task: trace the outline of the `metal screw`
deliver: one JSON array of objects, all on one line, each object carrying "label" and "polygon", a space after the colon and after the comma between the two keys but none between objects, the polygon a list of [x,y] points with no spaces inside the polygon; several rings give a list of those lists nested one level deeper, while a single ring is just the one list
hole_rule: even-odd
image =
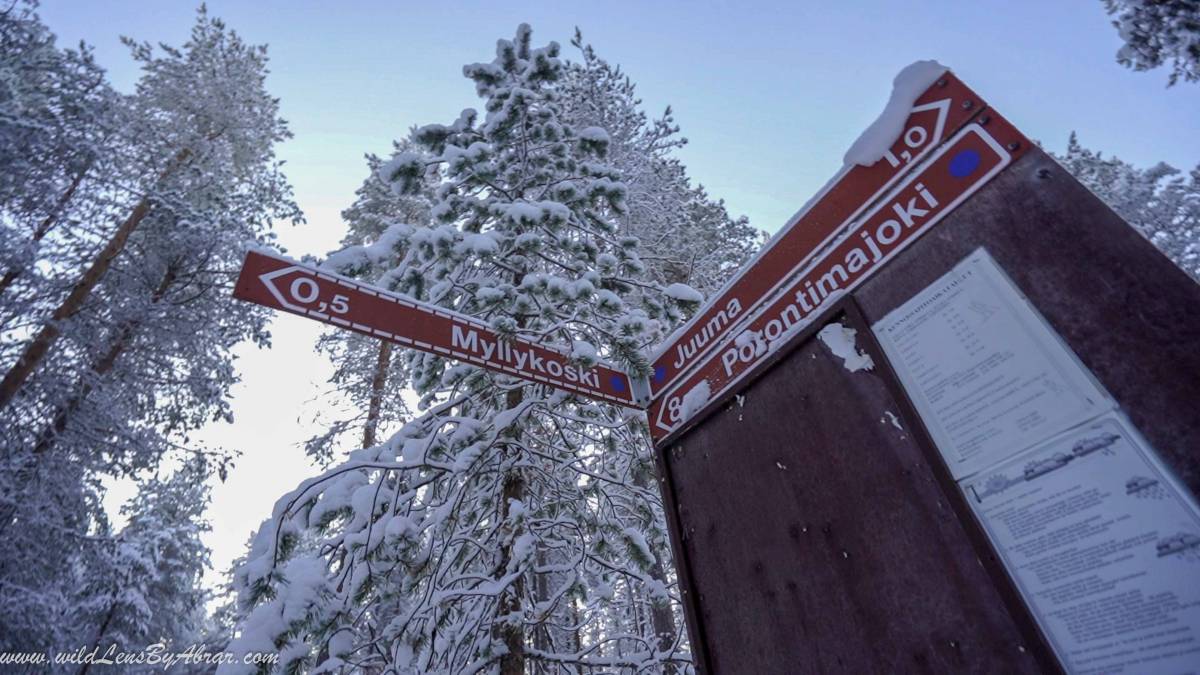
[{"label": "metal screw", "polygon": [[1015,151],[1020,148],[1020,142],[1014,141],[1007,144],[1007,149],[1011,151]]},{"label": "metal screw", "polygon": [[1050,170],[1046,168],[1039,168],[1036,173],[1036,176],[1040,179],[1049,179],[1052,175]]},{"label": "metal screw", "polygon": [[968,110],[972,108],[974,104],[972,100],[966,99],[968,100],[964,100],[961,106],[964,110]]},{"label": "metal screw", "polygon": [[943,78],[944,79],[939,79],[937,82],[937,86],[943,88],[947,86],[948,82],[947,80]]},{"label": "metal screw", "polygon": [[980,117],[979,123],[982,125],[987,125],[991,120],[990,115],[985,114]]}]

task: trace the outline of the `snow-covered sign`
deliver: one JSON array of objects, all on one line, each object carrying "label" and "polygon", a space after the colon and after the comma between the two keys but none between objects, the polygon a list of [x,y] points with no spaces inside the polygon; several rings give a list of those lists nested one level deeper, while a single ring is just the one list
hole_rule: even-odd
[{"label": "snow-covered sign", "polygon": [[[1028,145],[1019,132],[993,112],[986,127],[972,122],[900,182],[894,190],[807,260],[796,275],[747,312],[736,333],[727,331],[714,337],[708,357],[664,393],[656,394],[649,410],[651,434],[657,442],[681,426],[710,399],[720,399],[743,377],[817,317],[822,309],[857,286],[1011,163]],[[1010,148],[995,139],[993,132],[1005,139],[1022,139]],[[754,267],[742,277],[754,276]]]},{"label": "snow-covered sign", "polygon": [[[846,156],[846,165],[822,190],[791,219],[747,267],[746,271],[731,280],[655,355],[650,390],[657,397],[709,356],[724,339],[736,334],[755,309],[813,261],[813,257],[832,242],[847,225],[897,184],[908,172],[983,108],[984,102],[953,75],[933,62],[920,62],[904,70],[896,80],[892,96],[880,119],[867,130]],[[871,166],[858,163],[878,159]]]},{"label": "snow-covered sign", "polygon": [[233,295],[237,298],[303,316],[413,348],[628,407],[645,408],[645,397],[634,390],[635,385],[624,372],[596,360],[593,354],[582,354],[578,348],[562,350],[515,336],[503,337],[479,320],[277,256],[251,251],[245,260]]}]

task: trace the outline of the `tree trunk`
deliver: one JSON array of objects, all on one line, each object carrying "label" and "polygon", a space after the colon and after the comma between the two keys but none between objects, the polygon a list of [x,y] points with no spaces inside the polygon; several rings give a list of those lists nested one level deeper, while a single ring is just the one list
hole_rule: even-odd
[{"label": "tree trunk", "polygon": [[[657,639],[657,648],[660,653],[669,653],[674,646],[676,638],[676,630],[675,615],[669,602],[658,602],[651,600],[651,625]],[[655,561],[650,572],[651,577],[657,581],[666,584],[666,576],[665,569],[660,556],[655,555]],[[668,663],[663,665],[663,674],[672,675],[677,672],[676,663]]]},{"label": "tree trunk", "polygon": [[[0,382],[0,408],[5,408],[28,379],[38,368],[61,333],[60,322],[72,316],[81,309],[92,292],[110,268],[113,261],[123,250],[128,239],[151,209],[150,195],[145,195],[137,204],[76,283],[67,297],[53,313],[50,319],[27,345],[22,354]],[[179,151],[162,175],[160,181],[179,167],[191,155],[190,150],[184,149]]]},{"label": "tree trunk", "polygon": [[[520,614],[522,598],[524,594],[524,577],[518,577],[509,588],[501,595],[497,610],[502,616],[510,617],[509,622],[501,625],[498,631],[498,636],[506,646],[507,652],[500,660],[500,675],[525,675],[525,643],[523,626],[518,618],[514,624],[511,618]],[[507,519],[511,500],[519,500],[523,502],[525,498],[525,487],[524,478],[519,470],[512,470],[505,475],[502,490],[500,509],[500,517],[502,521]],[[505,543],[501,550],[501,564],[497,575],[502,577],[513,554],[512,543]],[[511,410],[520,405],[523,399],[523,392],[519,389],[507,393],[507,409]]]},{"label": "tree trunk", "polygon": [[[58,409],[51,424],[40,434],[33,450],[34,455],[39,455],[50,449],[54,441],[66,428],[71,416],[77,411],[94,387],[94,380],[81,382],[78,392],[68,403]],[[94,378],[102,377],[111,371],[120,355],[125,351],[141,323],[141,320],[130,320],[123,324],[106,352],[92,364],[90,371]],[[175,267],[170,267],[152,294],[151,303],[158,303],[165,295],[177,277]]]},{"label": "tree trunk", "polygon": [[[534,599],[538,606],[548,601],[550,594],[550,573],[541,573],[534,576]],[[534,627],[533,640],[534,647],[541,651],[548,652],[552,651],[552,642],[549,625],[543,622]],[[538,566],[546,566],[547,562],[545,550],[539,548],[535,555]],[[550,667],[541,662],[534,662],[534,673],[547,673]]]},{"label": "tree trunk", "polygon": [[376,435],[381,416],[382,403],[390,362],[392,346],[391,342],[380,342],[377,360],[372,379],[368,413],[364,428],[362,447],[367,448],[376,445]]},{"label": "tree trunk", "polygon": [[570,637],[572,652],[576,654],[580,652],[582,643],[580,624],[579,602],[577,598],[572,597],[569,602],[570,614],[572,629]]},{"label": "tree trunk", "polygon": [[[96,637],[92,645],[92,651],[98,649],[101,640],[106,632],[109,625],[114,617],[116,608],[116,603],[114,599],[100,627]],[[86,661],[80,665],[77,675],[86,675],[92,663]]]},{"label": "tree trunk", "polygon": [[[660,653],[667,653],[673,648],[677,635],[677,629],[674,613],[670,604],[666,602],[657,602],[650,600],[650,620],[657,642],[657,648]],[[656,552],[654,562],[650,570],[650,577],[666,586],[667,577],[662,555]],[[641,472],[634,471],[633,480],[635,486],[648,490],[652,490],[656,487],[649,484]],[[679,671],[674,663],[664,664],[663,674],[673,675]]]},{"label": "tree trunk", "polygon": [[[91,161],[73,178],[71,183],[48,215],[42,220],[34,231],[32,237],[32,242],[36,244],[40,242],[61,216],[70,200],[74,195],[91,166]],[[6,272],[0,280],[0,294],[1,296],[24,270],[23,268],[15,267]]]}]

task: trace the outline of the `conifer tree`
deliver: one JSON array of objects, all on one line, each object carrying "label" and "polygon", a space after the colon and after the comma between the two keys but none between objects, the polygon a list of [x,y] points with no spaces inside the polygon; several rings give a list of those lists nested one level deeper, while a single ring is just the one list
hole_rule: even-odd
[{"label": "conifer tree", "polygon": [[1115,157],[1104,157],[1101,153],[1084,148],[1072,132],[1065,155],[1056,157],[1077,179],[1091,190],[1189,275],[1200,282],[1200,165],[1185,175],[1178,170],[1162,162],[1145,169],[1140,169]]},{"label": "conifer tree", "polygon": [[[273,145],[289,136],[285,126],[277,116],[278,102],[266,94],[263,84],[266,73],[265,48],[247,45],[218,19],[209,18],[202,6],[190,39],[181,50],[163,45],[159,54],[149,45],[126,41],[143,71],[136,93],[125,101],[119,120],[122,143],[115,152],[122,153],[120,182],[108,187],[129,196],[112,213],[113,225],[81,268],[74,272],[68,292],[60,298],[31,338],[26,340],[0,380],[0,410],[9,406],[33,375],[43,369],[49,356],[108,276],[113,265],[126,254],[132,236],[151,215],[189,221],[193,226],[210,227],[228,224],[234,218],[254,218],[247,223],[256,228],[267,215],[299,217],[273,159]],[[245,198],[265,202],[252,211],[236,211],[251,205]],[[224,209],[215,213],[207,209],[219,204]]]},{"label": "conifer tree", "polygon": [[[206,480],[210,472],[201,458],[194,458],[168,477],[155,476],[142,482],[134,498],[121,509],[129,522],[116,536],[95,551],[95,557],[78,566],[79,579],[69,618],[77,641],[89,651],[98,647],[101,653],[110,648],[132,653],[155,643],[181,650],[195,640],[203,623],[207,593],[200,581],[210,555],[199,536],[210,529],[203,516],[210,499]],[[78,672],[88,672],[87,664],[83,664]]]},{"label": "conifer tree", "polygon": [[622,233],[639,238],[646,253],[642,257],[650,277],[661,284],[685,283],[710,296],[755,254],[765,240],[762,232],[752,227],[745,217],[733,218],[722,201],[712,199],[702,185],[693,185],[685,166],[675,153],[686,144],[669,106],[660,117],[652,118],[644,112],[633,81],[620,69],[599,56],[577,28],[571,44],[579,51],[580,59],[567,65],[561,86],[565,118],[578,127],[598,126],[609,131],[608,163],[620,171],[626,188],[626,211],[617,217]]},{"label": "conifer tree", "polygon": [[[282,498],[258,534],[237,579],[245,616],[232,647],[236,651],[280,651],[282,669],[346,667],[407,673],[556,672],[590,668],[645,670],[688,660],[679,639],[663,648],[648,622],[607,623],[602,617],[634,613],[626,589],[648,585],[664,600],[674,589],[650,574],[655,558],[646,539],[658,537],[657,491],[643,486],[650,464],[637,438],[646,432],[638,414],[431,355],[404,351],[401,357],[424,412],[383,443],[362,450]],[[532,48],[529,27],[522,25],[513,40],[499,40],[495,60],[463,68],[484,101],[484,115],[468,109],[452,124],[421,127],[411,137],[419,151],[399,152],[379,171],[405,195],[433,187],[432,224],[393,224],[385,234],[401,258],[385,278],[395,291],[486,320],[496,331],[564,348],[585,368],[604,358],[640,376],[648,370],[646,351],[686,310],[646,277],[637,239],[619,232],[628,192],[619,172],[606,162],[611,137],[602,127],[575,127],[566,120],[558,84],[564,73],[557,43]],[[632,611],[596,612],[614,603]]]},{"label": "conifer tree", "polygon": [[1124,43],[1117,53],[1117,63],[1138,71],[1149,70],[1170,63],[1171,69],[1167,86],[1174,86],[1181,78],[1185,81],[1200,81],[1200,5],[1192,0],[1103,0],[1108,14],[1117,16],[1113,23]]},{"label": "conifer tree", "polygon": [[[355,447],[371,447],[381,440],[381,431],[410,414],[403,397],[408,384],[406,373],[391,344],[334,328],[322,335],[317,346],[336,366],[330,381],[329,399],[348,405],[350,412],[326,423],[326,431],[307,440],[306,452],[325,463],[332,460],[338,440],[349,432],[355,436]],[[328,257],[323,266],[333,271],[378,285],[391,285],[388,275],[402,255],[403,239],[388,234],[392,225],[429,222],[430,194],[400,194],[378,174],[383,160],[373,155],[367,155],[368,176],[358,190],[355,202],[341,214],[349,229],[342,242],[343,250]],[[397,142],[395,152],[412,150],[411,144]],[[325,409],[337,409],[333,403]]]},{"label": "conifer tree", "polygon": [[115,543],[101,504],[104,478],[154,474],[168,457],[207,455],[206,471],[224,473],[228,452],[197,447],[188,434],[209,421],[231,417],[227,391],[236,380],[230,349],[246,338],[265,344],[267,311],[235,303],[229,293],[247,245],[268,244],[273,219],[300,219],[272,148],[288,135],[275,100],[265,92],[266,55],[201,9],[189,41],[181,48],[129,43],[144,72],[134,94],[113,95],[103,82],[77,86],[79,73],[94,75],[87,52],[58,52],[34,13],[10,8],[0,19],[5,34],[32,36],[0,48],[6,73],[15,73],[18,92],[56,86],[64,91],[39,99],[27,97],[10,108],[19,117],[0,121],[38,130],[38,134],[3,137],[47,160],[43,168],[4,174],[0,221],[23,251],[4,260],[10,284],[0,291],[0,371],[6,372],[0,408],[0,566],[0,649],[68,648],[78,637],[69,618],[78,606],[107,597],[78,573],[89,568],[130,570],[140,563]]}]

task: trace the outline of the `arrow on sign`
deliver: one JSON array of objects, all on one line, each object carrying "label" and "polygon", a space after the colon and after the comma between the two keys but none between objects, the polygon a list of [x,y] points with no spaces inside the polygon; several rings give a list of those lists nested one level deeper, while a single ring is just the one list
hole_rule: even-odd
[{"label": "arrow on sign", "polygon": [[409,347],[624,406],[642,409],[648,402],[648,392],[638,392],[627,374],[605,363],[586,368],[564,351],[518,337],[503,338],[485,323],[467,316],[276,256],[253,251],[247,255],[234,291],[236,298],[307,317]]},{"label": "arrow on sign", "polygon": [[[666,392],[655,397],[649,410],[650,431],[656,443],[682,426],[710,400],[718,400],[752,370],[818,316],[822,307],[851,291],[1001,171],[1027,146],[1027,141],[1014,145],[1011,153],[979,124],[970,124],[934,154],[927,164],[904,180],[896,190],[819,253],[818,257],[752,314],[735,336],[730,334],[711,351],[711,356]],[[1019,133],[996,115],[989,123],[1006,137],[1021,138]]]},{"label": "arrow on sign", "polygon": [[650,388],[655,397],[669,388],[706,357],[727,337],[736,333],[758,304],[766,300],[808,264],[817,251],[826,246],[849,222],[890,190],[904,175],[984,107],[980,98],[948,72],[918,98],[906,123],[905,130],[880,162],[873,165],[847,167],[795,216],[749,264],[747,270],[727,283],[654,358]]}]

